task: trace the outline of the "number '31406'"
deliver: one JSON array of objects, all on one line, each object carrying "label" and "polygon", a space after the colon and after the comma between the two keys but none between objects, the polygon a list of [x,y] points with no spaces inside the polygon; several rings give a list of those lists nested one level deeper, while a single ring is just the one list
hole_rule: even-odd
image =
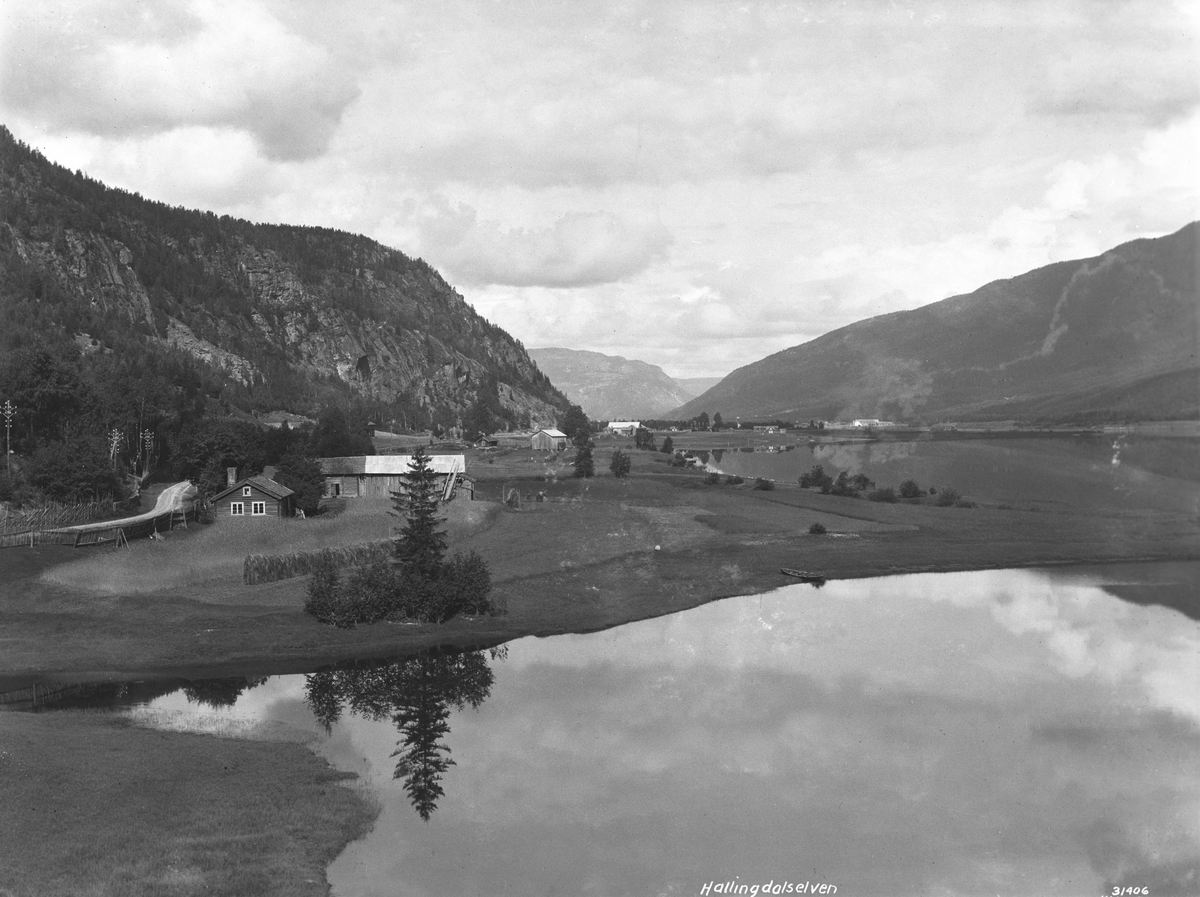
[{"label": "number '31406'", "polygon": [[1150,892],[1148,887],[1140,886],[1125,886],[1127,887],[1113,886],[1111,893],[1112,897],[1130,897],[1130,895],[1149,895]]}]

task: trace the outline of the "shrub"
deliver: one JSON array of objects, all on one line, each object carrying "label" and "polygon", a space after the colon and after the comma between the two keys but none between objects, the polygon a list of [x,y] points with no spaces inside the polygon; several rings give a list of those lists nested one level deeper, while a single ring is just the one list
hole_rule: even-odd
[{"label": "shrub", "polygon": [[720,481],[720,475],[715,472],[708,472],[705,477],[705,483],[708,485],[717,485]]},{"label": "shrub", "polygon": [[874,490],[867,495],[868,499],[875,502],[896,503],[898,500],[895,490],[889,487]]},{"label": "shrub", "polygon": [[620,449],[615,449],[612,454],[609,467],[614,476],[618,478],[622,478],[628,476],[631,468],[631,460],[629,456]]},{"label": "shrub", "polygon": [[740,476],[733,475],[729,475],[726,479],[726,485],[740,485],[744,483],[744,479]]},{"label": "shrub", "polygon": [[940,507],[947,507],[952,506],[962,498],[956,489],[950,488],[944,488],[938,495],[936,501],[936,505]]},{"label": "shrub", "polygon": [[913,479],[908,479],[901,483],[899,487],[899,497],[906,499],[916,499],[922,497],[923,491]]},{"label": "shrub", "polygon": [[833,482],[831,477],[825,473],[822,466],[816,465],[809,472],[802,475],[799,479],[799,485],[803,488],[816,487],[827,493]]},{"label": "shrub", "polygon": [[814,522],[809,528],[808,533],[815,535],[821,535],[826,534],[827,530],[825,526],[819,522]]},{"label": "shrub", "polygon": [[759,477],[755,479],[754,490],[769,491],[774,490],[775,486],[771,480]]},{"label": "shrub", "polygon": [[456,552],[447,564],[440,583],[453,594],[456,606],[456,612],[475,615],[493,612],[489,596],[492,586],[489,567],[482,557],[473,550],[466,554]]}]

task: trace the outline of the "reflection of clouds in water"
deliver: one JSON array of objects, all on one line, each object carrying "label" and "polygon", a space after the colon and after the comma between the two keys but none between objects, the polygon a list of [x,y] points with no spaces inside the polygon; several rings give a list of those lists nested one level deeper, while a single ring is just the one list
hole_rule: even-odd
[{"label": "reflection of clouds in water", "polygon": [[[600,893],[692,892],[710,878],[794,875],[793,857],[848,893],[1096,893],[1101,883],[1140,874],[1163,884],[1187,871],[1198,851],[1195,706],[1186,695],[1196,643],[1196,624],[1166,610],[1123,606],[1089,585],[1048,583],[1036,573],[1005,572],[832,582],[821,593],[801,585],[592,635],[515,642],[488,704],[457,719],[450,741],[459,764],[450,798],[431,826],[404,826],[378,845],[383,866],[417,893],[529,893],[583,880]],[[365,841],[354,854],[361,863],[373,848]],[[405,844],[406,863],[395,863],[398,839]]]},{"label": "reflection of clouds in water", "polygon": [[843,444],[835,445],[819,445],[813,448],[814,463],[831,466],[834,474],[843,470],[852,473],[861,471],[866,466],[883,465],[905,461],[916,457],[917,444],[909,442],[888,442],[852,445]]}]

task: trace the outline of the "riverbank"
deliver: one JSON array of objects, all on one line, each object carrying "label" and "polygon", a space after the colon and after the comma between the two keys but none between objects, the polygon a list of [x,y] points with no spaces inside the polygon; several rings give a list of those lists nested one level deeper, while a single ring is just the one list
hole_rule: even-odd
[{"label": "riverbank", "polygon": [[378,808],[353,787],[352,776],[335,771],[301,742],[225,738],[140,728],[121,717],[81,710],[48,714],[6,713],[0,716],[0,780],[4,787],[4,807],[0,814],[0,894],[51,897],[86,894],[155,897],[164,894],[251,894],[275,897],[328,894],[325,869],[350,840],[363,836],[374,820]]},{"label": "riverbank", "polygon": [[[323,544],[345,544],[386,535],[393,524],[387,502],[350,502],[341,516],[309,521],[260,521],[282,529],[250,531],[258,521],[226,521],[171,534],[166,545],[138,542],[129,549],[6,549],[0,556],[0,626],[4,634],[0,685],[15,687],[25,681],[163,675],[215,676],[236,667],[237,673],[303,671],[333,660],[402,654],[439,645],[464,647],[496,644],[522,636],[591,631],[689,608],[720,598],[769,590],[788,583],[780,567],[809,569],[832,579],[937,571],[1200,558],[1200,523],[1187,514],[1112,507],[1099,514],[1093,506],[1007,507],[1000,503],[970,508],[878,503],[831,496],[785,483],[767,492],[743,485],[707,484],[702,472],[669,467],[662,454],[635,452],[632,477],[573,479],[566,458],[518,452],[471,459],[479,501],[457,499],[447,507],[452,548],[478,551],[491,565],[496,594],[507,602],[508,615],[429,626],[383,623],[347,631],[320,625],[303,613],[305,578],[246,587],[240,577],[245,553],[309,547],[318,528]],[[492,501],[514,486],[524,497],[518,509]],[[808,533],[814,522],[826,527],[824,536]],[[1195,617],[1199,608],[1178,608]]]}]

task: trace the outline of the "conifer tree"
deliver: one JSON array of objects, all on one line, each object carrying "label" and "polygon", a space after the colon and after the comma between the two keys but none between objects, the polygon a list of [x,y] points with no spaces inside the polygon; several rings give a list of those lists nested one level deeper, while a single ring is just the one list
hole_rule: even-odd
[{"label": "conifer tree", "polygon": [[407,474],[402,476],[405,488],[392,493],[394,514],[404,519],[396,545],[396,556],[409,572],[430,580],[437,579],[442,570],[447,544],[446,532],[438,528],[445,521],[437,514],[441,488],[438,475],[430,468],[428,455],[422,446],[414,454]]}]

